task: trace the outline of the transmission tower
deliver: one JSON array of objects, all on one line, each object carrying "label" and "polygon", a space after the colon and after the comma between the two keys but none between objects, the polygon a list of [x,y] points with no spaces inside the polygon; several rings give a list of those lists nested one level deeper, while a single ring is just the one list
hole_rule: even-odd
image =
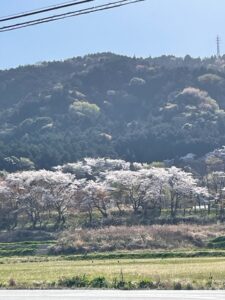
[{"label": "transmission tower", "polygon": [[217,58],[220,58],[221,57],[220,46],[221,40],[219,36],[218,35],[216,39],[217,45]]}]

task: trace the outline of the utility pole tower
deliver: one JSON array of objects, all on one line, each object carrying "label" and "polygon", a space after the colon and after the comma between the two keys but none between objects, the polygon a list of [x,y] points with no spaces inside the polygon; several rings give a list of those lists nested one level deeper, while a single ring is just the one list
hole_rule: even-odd
[{"label": "utility pole tower", "polygon": [[221,40],[219,36],[219,34],[216,39],[217,45],[217,58],[219,59],[221,57],[220,46]]}]

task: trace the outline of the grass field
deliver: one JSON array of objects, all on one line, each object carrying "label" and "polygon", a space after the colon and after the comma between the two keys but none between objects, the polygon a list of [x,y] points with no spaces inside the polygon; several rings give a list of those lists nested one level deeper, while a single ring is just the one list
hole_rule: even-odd
[{"label": "grass field", "polygon": [[168,282],[172,283],[181,282],[189,283],[200,288],[211,288],[213,284],[220,285],[220,289],[224,287],[225,279],[225,259],[216,257],[208,258],[190,258],[144,259],[129,259],[115,260],[111,259],[105,260],[66,260],[62,257],[23,257],[5,258],[0,259],[0,282],[2,286],[33,287],[46,287],[48,286],[57,287],[60,278],[73,278],[77,276],[80,278],[85,275],[90,281],[95,278],[104,277],[109,283],[116,279],[121,281],[121,275],[123,281],[130,282],[141,282],[147,280],[153,282]]},{"label": "grass field", "polygon": [[[121,249],[113,251],[101,251],[101,247],[94,251],[89,251],[88,241],[90,240],[85,231],[73,241],[76,250],[83,240],[84,249],[76,254],[69,254],[65,252],[61,255],[54,253],[50,249],[59,247],[56,240],[51,239],[10,242],[0,242],[0,288],[111,288],[132,289],[136,288],[167,289],[225,289],[225,233],[223,227],[198,226],[182,226],[155,226],[146,228],[142,227],[129,228],[131,240],[137,244],[142,243],[143,248],[126,250]],[[118,245],[127,244],[125,227],[116,228],[119,232],[115,233],[115,227],[110,227],[107,232],[93,232],[92,241],[101,245],[104,250],[109,239]]]}]

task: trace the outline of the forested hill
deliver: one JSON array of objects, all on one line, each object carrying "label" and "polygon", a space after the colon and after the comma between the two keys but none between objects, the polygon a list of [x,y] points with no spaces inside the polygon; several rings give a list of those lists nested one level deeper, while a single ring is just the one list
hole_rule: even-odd
[{"label": "forested hill", "polygon": [[47,168],[68,162],[73,162],[84,157],[103,157],[120,158],[131,161],[146,162],[159,161],[183,156],[190,152],[194,153],[200,156],[220,146],[225,144],[225,61],[214,58],[200,60],[187,56],[183,59],[170,56],[143,59],[133,58],[106,53],[74,58],[65,61],[37,64],[4,71],[0,71],[0,169],[11,171],[23,169],[42,168]]}]

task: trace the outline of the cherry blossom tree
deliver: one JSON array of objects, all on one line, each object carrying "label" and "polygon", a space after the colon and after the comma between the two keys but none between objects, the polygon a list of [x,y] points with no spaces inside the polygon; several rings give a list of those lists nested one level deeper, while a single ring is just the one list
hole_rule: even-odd
[{"label": "cherry blossom tree", "polygon": [[19,208],[19,204],[16,197],[14,195],[14,191],[7,186],[5,181],[2,179],[0,179],[0,228],[4,230],[5,229],[10,230],[14,229],[17,225],[18,221]]},{"label": "cherry blossom tree", "polygon": [[154,167],[147,169],[142,169],[138,171],[121,171],[109,172],[106,177],[107,182],[113,189],[113,194],[116,195],[121,194],[121,198],[123,202],[133,209],[134,213],[137,213],[141,208],[144,213],[149,209],[154,209],[158,208],[160,211],[163,207],[170,208],[172,218],[176,218],[177,210],[182,204],[186,205],[188,200],[190,208],[192,206],[191,202],[196,197],[203,194],[207,195],[207,190],[204,188],[199,188],[197,185],[197,180],[193,178],[192,174],[187,173],[176,167],[166,168],[155,168]]},{"label": "cherry blossom tree", "polygon": [[[90,224],[92,224],[94,212],[98,212],[102,219],[108,218],[112,209],[116,207],[121,213],[123,209],[131,211],[135,214],[141,214],[146,220],[160,215],[163,208],[170,212],[170,216],[174,221],[180,209],[192,208],[196,204],[206,203],[208,192],[206,187],[200,187],[197,180],[192,174],[175,167],[167,168],[162,166],[158,167],[145,164],[133,163],[129,163],[122,160],[117,160],[101,158],[94,159],[88,158],[74,164],[68,164],[54,168],[54,171],[38,170],[40,171],[26,171],[9,174],[4,175],[0,180],[0,213],[4,212],[5,216],[8,214],[7,220],[11,227],[16,226],[16,221],[19,214],[33,228],[46,226],[55,223],[55,228],[59,229],[64,227],[69,215],[75,216],[76,213],[86,213]],[[222,203],[225,181],[223,172],[218,172],[210,175],[208,179],[208,186],[215,196],[220,199],[220,207],[223,208]],[[14,216],[15,221],[13,224],[12,217]]]},{"label": "cherry blossom tree", "polygon": [[197,184],[197,180],[193,178],[193,175],[175,167],[167,168],[168,172],[168,176],[167,187],[166,186],[167,191],[170,208],[171,216],[173,219],[176,217],[178,208],[183,205],[182,200],[187,202],[187,198],[190,202],[191,200],[190,206],[193,206],[194,203],[193,200],[200,196],[204,196],[207,197],[208,193],[207,189],[198,187]]},{"label": "cherry blossom tree", "polygon": [[64,225],[65,221],[65,215],[72,199],[72,195],[74,192],[76,186],[76,182],[74,180],[74,176],[70,174],[66,174],[59,172],[55,172],[43,170],[38,171],[26,171],[18,173],[14,173],[7,175],[5,180],[8,187],[12,190],[19,203],[21,208],[27,215],[34,229],[39,221],[40,226],[42,222],[41,216],[50,210],[55,210],[58,216],[56,222],[57,226]]},{"label": "cherry blossom tree", "polygon": [[79,196],[80,194],[79,200],[80,198],[79,206],[81,210],[82,211],[86,211],[88,214],[89,218],[89,222],[92,223],[93,211],[93,210],[97,209],[99,211],[103,218],[107,218],[108,216],[108,210],[110,207],[110,199],[106,184],[103,182],[87,181],[83,187],[80,191]]},{"label": "cherry blossom tree", "polygon": [[[96,180],[96,178],[100,176],[101,173],[112,170],[129,170],[131,165],[130,163],[119,159],[97,158],[85,158],[81,161],[79,161],[75,163],[69,163],[62,166],[59,166],[52,168],[57,171],[61,171],[65,173],[70,173],[75,175],[77,179],[80,179],[85,178],[89,180]],[[140,164],[135,163],[134,166],[136,168],[140,168]]]},{"label": "cherry blossom tree", "polygon": [[217,215],[219,215],[220,220],[223,221],[225,217],[225,172],[220,171],[216,171],[209,174],[205,177],[206,184],[208,188],[208,189],[213,196],[215,200],[215,204],[217,209]]},{"label": "cherry blossom tree", "polygon": [[111,186],[112,190],[112,194],[116,202],[116,206],[119,207],[118,196],[120,196],[121,201],[121,205],[123,204],[127,205],[133,209],[134,213],[138,213],[141,208],[145,212],[149,209],[154,209],[157,207],[161,209],[163,186],[165,182],[167,173],[163,168],[152,168],[148,169],[144,169],[137,171],[123,171],[109,172],[106,177],[107,183]]}]

